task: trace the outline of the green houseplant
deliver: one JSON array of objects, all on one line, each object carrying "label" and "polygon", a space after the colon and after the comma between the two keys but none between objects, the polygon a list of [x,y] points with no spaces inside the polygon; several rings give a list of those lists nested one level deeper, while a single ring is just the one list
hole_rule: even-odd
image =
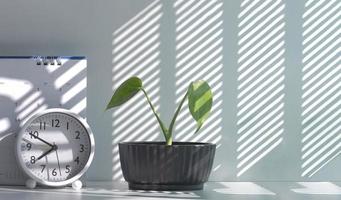
[{"label": "green houseplant", "polygon": [[131,77],[125,81],[117,88],[107,106],[106,110],[122,105],[138,93],[142,91],[147,101],[159,124],[161,130],[166,142],[123,142],[119,144],[120,161],[124,178],[129,184],[129,188],[134,189],[159,190],[194,190],[203,188],[203,183],[207,181],[212,168],[215,151],[215,144],[205,143],[173,142],[173,132],[175,123],[178,115],[185,101],[188,100],[188,108],[193,118],[197,123],[196,134],[200,129],[204,122],[209,116],[212,106],[212,94],[211,89],[207,82],[200,81],[191,82],[183,98],[179,104],[169,126],[167,128],[156,111],[143,85],[141,79],[137,77]]}]

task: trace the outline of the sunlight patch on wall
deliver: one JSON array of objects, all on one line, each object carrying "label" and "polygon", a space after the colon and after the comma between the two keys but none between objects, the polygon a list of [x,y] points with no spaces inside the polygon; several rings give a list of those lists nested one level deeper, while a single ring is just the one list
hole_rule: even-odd
[{"label": "sunlight patch on wall", "polygon": [[237,176],[240,176],[273,151],[283,140],[284,90],[284,35],[285,33],[284,28],[285,24],[284,19],[284,3],[280,0],[252,1],[245,0],[241,2],[241,9],[238,16],[239,20],[238,45],[239,45],[238,54],[238,111],[237,115],[238,137],[237,143],[238,143],[237,155],[238,163],[237,167],[238,171]]},{"label": "sunlight patch on wall", "polygon": [[[114,90],[125,80],[132,76],[137,76],[142,79],[145,88],[157,110],[159,109],[160,71],[160,21],[162,14],[160,0],[155,0],[144,9],[113,33],[113,52],[112,50],[113,57],[112,64],[113,62],[112,77],[113,85],[112,89]],[[119,158],[118,143],[125,141],[148,141],[155,140],[160,135],[159,127],[154,116],[149,107],[145,98],[141,92],[122,106],[115,108],[112,114],[113,122],[113,134],[112,132],[113,139],[112,143],[113,147],[112,153],[113,153],[112,161],[113,165],[113,180],[123,180]]]},{"label": "sunlight patch on wall", "polygon": [[174,2],[174,7],[176,18],[176,101],[176,106],[180,102],[189,86],[190,82],[198,80],[204,80],[208,82],[212,89],[213,95],[213,105],[210,116],[204,124],[202,128],[197,134],[193,134],[196,128],[196,124],[194,120],[187,109],[188,105],[187,102],[184,104],[182,112],[179,114],[175,128],[175,141],[211,142],[219,145],[222,137],[222,104],[223,82],[222,78],[223,64],[223,26],[223,0],[185,1],[179,0]]},{"label": "sunlight patch on wall", "polygon": [[340,46],[340,12],[341,2],[336,0],[324,1],[306,1],[305,6],[305,11],[303,15],[303,59],[302,80],[303,84],[302,89],[302,163],[302,177],[311,177],[326,165],[340,155],[341,151],[341,83]]}]

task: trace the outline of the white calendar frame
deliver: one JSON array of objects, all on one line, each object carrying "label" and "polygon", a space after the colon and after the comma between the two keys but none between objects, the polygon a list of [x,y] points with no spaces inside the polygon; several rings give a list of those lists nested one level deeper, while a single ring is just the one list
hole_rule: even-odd
[{"label": "white calendar frame", "polygon": [[10,56],[8,57],[0,56],[0,128],[0,156],[2,160],[0,163],[0,185],[24,185],[26,178],[19,168],[16,162],[14,154],[14,140],[21,127],[31,116],[40,111],[50,108],[61,108],[68,109],[75,113],[79,114],[85,118],[86,116],[86,105],[87,97],[86,93],[87,83],[87,61],[85,57],[79,56],[67,57],[59,56]]}]

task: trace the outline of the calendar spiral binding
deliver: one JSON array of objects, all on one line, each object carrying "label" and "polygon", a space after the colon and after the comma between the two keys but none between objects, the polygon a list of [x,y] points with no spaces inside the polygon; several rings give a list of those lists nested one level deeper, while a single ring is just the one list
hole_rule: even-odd
[{"label": "calendar spiral binding", "polygon": [[36,65],[53,65],[57,64],[58,65],[62,65],[61,58],[62,57],[54,56],[35,56],[32,58],[36,61]]}]

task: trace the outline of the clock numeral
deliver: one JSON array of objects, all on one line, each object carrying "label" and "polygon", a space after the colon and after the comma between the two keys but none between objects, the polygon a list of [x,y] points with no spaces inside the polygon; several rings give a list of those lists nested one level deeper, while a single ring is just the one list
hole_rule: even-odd
[{"label": "clock numeral", "polygon": [[39,135],[38,131],[33,131],[35,132],[30,131],[32,132],[29,132],[31,139],[37,139],[35,138],[39,137]]},{"label": "clock numeral", "polygon": [[80,144],[80,151],[78,152],[84,152],[84,145],[82,144]]},{"label": "clock numeral", "polygon": [[79,162],[79,156],[77,156],[75,160],[73,161],[77,163],[78,166]]},{"label": "clock numeral", "polygon": [[67,131],[69,128],[69,122],[67,122],[66,127]]},{"label": "clock numeral", "polygon": [[59,123],[60,123],[59,119],[52,119],[52,127],[60,127]]},{"label": "clock numeral", "polygon": [[66,168],[65,173],[70,173],[71,171],[70,165],[66,165]]},{"label": "clock numeral", "polygon": [[56,169],[55,167],[52,171],[52,175],[55,176],[57,175]]},{"label": "clock numeral", "polygon": [[79,131],[75,131],[76,135],[75,139],[80,139],[80,132]]},{"label": "clock numeral", "polygon": [[31,150],[32,146],[32,144],[31,143],[27,143],[26,146],[28,151]]},{"label": "clock numeral", "polygon": [[31,156],[30,164],[31,162],[31,164],[35,164],[36,160],[35,156]]},{"label": "clock numeral", "polygon": [[43,130],[41,129],[45,130],[46,128],[46,122],[40,122],[40,130]]},{"label": "clock numeral", "polygon": [[40,165],[42,168],[41,173],[43,173],[43,172],[46,167],[46,165]]}]

